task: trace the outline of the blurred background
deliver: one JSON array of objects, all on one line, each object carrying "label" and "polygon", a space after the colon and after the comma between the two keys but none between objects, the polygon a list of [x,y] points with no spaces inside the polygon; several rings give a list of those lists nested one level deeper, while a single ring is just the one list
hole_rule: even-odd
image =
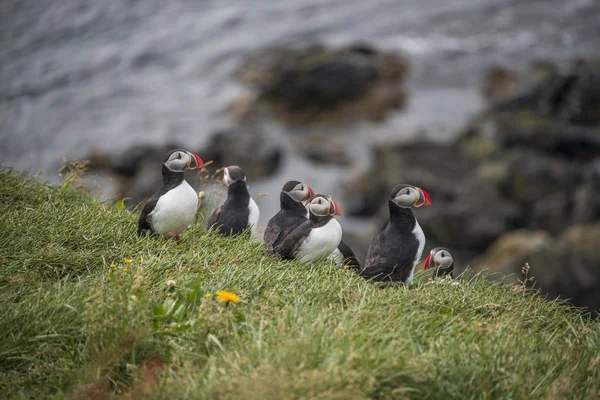
[{"label": "blurred background", "polygon": [[[160,187],[160,162],[168,148],[183,147],[213,162],[204,174],[214,174],[221,167],[235,163],[246,170],[252,195],[260,206],[262,227],[278,209],[280,186],[295,178],[311,185],[317,192],[330,194],[342,205],[344,237],[362,260],[369,243],[387,222],[387,196],[396,182],[418,185],[430,193],[434,206],[415,211],[428,239],[425,251],[442,244],[454,253],[457,270],[486,268],[509,280],[524,279],[521,269],[526,261],[532,266],[529,274],[551,299],[559,295],[593,311],[600,310],[600,124],[600,2],[589,0],[369,0],[226,1],[192,0],[111,0],[3,0],[0,4],[0,160],[3,165],[40,174],[41,181],[60,182],[58,170],[64,161],[90,160],[87,179],[99,199],[124,199],[133,208]],[[193,174],[187,179],[199,190],[206,190],[213,205],[222,200],[222,189]]]}]

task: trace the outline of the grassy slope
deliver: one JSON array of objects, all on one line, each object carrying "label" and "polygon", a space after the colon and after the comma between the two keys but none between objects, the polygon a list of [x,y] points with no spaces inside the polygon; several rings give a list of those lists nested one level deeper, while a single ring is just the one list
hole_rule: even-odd
[{"label": "grassy slope", "polygon": [[[97,203],[70,185],[55,187],[39,185],[15,173],[0,170],[0,344],[0,393],[25,398],[108,398],[117,394],[130,398],[333,398],[591,398],[600,396],[600,326],[570,308],[512,288],[478,278],[459,286],[427,283],[427,277],[419,274],[413,287],[380,288],[326,263],[311,267],[264,257],[260,243],[211,235],[196,227],[186,232],[181,247],[165,239],[139,239],[134,233],[138,216],[117,207]],[[214,298],[217,290],[230,290],[241,296],[242,302],[225,305]],[[171,297],[166,285],[169,278],[177,282]]]}]

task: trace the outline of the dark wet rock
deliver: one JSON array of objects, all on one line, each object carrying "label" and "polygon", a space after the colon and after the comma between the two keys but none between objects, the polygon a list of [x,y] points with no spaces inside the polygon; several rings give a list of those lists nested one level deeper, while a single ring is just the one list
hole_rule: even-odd
[{"label": "dark wet rock", "polygon": [[481,271],[485,270],[493,275],[492,278],[502,278],[510,282],[516,282],[520,279],[524,278],[521,274],[521,270],[525,263],[531,263],[530,260],[531,255],[540,251],[547,251],[552,248],[554,243],[552,237],[546,232],[542,230],[517,230],[501,236],[495,241],[483,255],[472,261],[471,266],[476,271]]},{"label": "dark wet rock", "polygon": [[529,220],[526,225],[533,229],[543,229],[552,234],[558,234],[571,224],[573,220],[572,212],[573,204],[572,193],[564,192],[553,192],[533,203],[529,213],[528,212]]},{"label": "dark wet rock", "polygon": [[[447,247],[475,251],[483,251],[501,234],[518,227],[518,221],[522,216],[518,207],[502,198],[496,187],[491,183],[480,180],[475,180],[471,182],[457,183],[453,198],[436,198],[431,195],[435,206],[426,209],[418,210],[418,219],[427,237]],[[428,191],[428,186],[418,185]]]},{"label": "dark wet rock", "polygon": [[316,135],[314,136],[306,136],[299,140],[294,141],[294,147],[295,151],[302,156],[316,163],[321,164],[348,166],[353,163],[348,147],[338,139],[329,137],[322,135]]},{"label": "dark wet rock", "polygon": [[[114,198],[123,200],[128,207],[134,207],[152,196],[161,185],[162,179],[160,164],[166,153],[173,148],[185,148],[177,143],[156,146],[148,145],[138,145],[130,148],[117,155],[109,154],[99,151],[92,152],[88,158],[90,162],[89,171],[94,173],[99,172],[106,174],[114,178],[115,186]],[[197,180],[197,171],[188,171],[185,176],[192,186]]]},{"label": "dark wet rock", "polygon": [[550,154],[583,161],[587,161],[600,156],[600,136],[597,128],[593,128],[571,125],[563,122],[550,120],[528,111],[521,111],[515,114],[505,113],[499,113],[494,116],[495,129],[497,133],[497,140],[499,145],[506,148],[518,148],[535,149]]},{"label": "dark wet rock", "polygon": [[[369,173],[358,177],[344,185],[346,192],[351,191],[354,204],[366,204],[368,212],[359,207],[350,207],[353,216],[369,216],[376,215],[384,221],[388,190],[399,182],[411,183],[426,190],[432,198],[433,206],[418,210],[418,219],[429,240],[450,248],[468,252],[484,251],[502,234],[517,229],[542,229],[552,234],[558,234],[575,222],[574,210],[579,210],[581,220],[585,216],[596,217],[598,208],[594,194],[598,184],[590,172],[588,181],[584,181],[582,164],[550,156],[534,150],[527,151],[520,149],[499,150],[497,146],[483,146],[492,149],[485,157],[472,156],[473,148],[465,149],[463,142],[447,145],[420,141],[393,146],[383,146],[374,150],[375,164]],[[361,192],[358,188],[367,183],[373,185],[377,184],[378,196],[371,196],[373,188]]]},{"label": "dark wet rock", "polygon": [[218,132],[211,137],[207,145],[199,154],[206,160],[212,160],[213,162],[209,169],[213,170],[231,165],[237,165],[244,169],[249,180],[265,177],[274,173],[278,168],[284,156],[284,151],[282,146],[275,140],[258,131],[254,126],[250,126],[231,129]]},{"label": "dark wet rock", "polygon": [[474,120],[463,136],[463,140],[468,143],[475,138],[493,140],[502,148],[534,149],[551,155],[584,162],[591,161],[600,156],[600,59],[581,60],[577,59],[557,63],[539,62],[532,64],[528,70],[517,72],[499,67],[492,68],[487,76],[483,90],[489,101],[487,110]]},{"label": "dark wet rock", "polygon": [[233,106],[236,116],[245,118],[256,117],[257,109],[266,106],[272,116],[291,124],[304,124],[327,123],[344,124],[361,120],[372,120],[379,121],[385,119],[389,111],[404,107],[406,95],[402,83],[408,71],[408,61],[399,54],[381,51],[367,45],[358,44],[346,47],[333,49],[320,45],[298,48],[266,48],[249,57],[239,70],[237,76],[239,80],[256,94],[250,103],[246,95],[242,95],[243,106],[237,104]]},{"label": "dark wet rock", "polygon": [[218,169],[233,164],[241,166],[246,172],[249,180],[262,178],[275,172],[279,166],[283,155],[283,148],[279,145],[251,127],[246,127],[217,133],[211,137],[207,146],[203,149],[191,149],[179,143],[171,143],[163,145],[137,145],[130,148],[117,155],[110,154],[100,151],[94,151],[86,158],[90,160],[89,171],[94,173],[99,172],[114,177],[115,185],[114,198],[119,199],[125,199],[126,206],[135,206],[141,202],[147,200],[160,186],[162,182],[160,163],[166,153],[173,148],[183,148],[198,154],[208,165],[201,171],[187,171],[186,176],[189,183],[198,190],[209,180],[214,176]]},{"label": "dark wet rock", "polygon": [[514,282],[526,279],[521,270],[526,262],[531,268],[527,275],[534,278],[535,286],[550,298],[559,298],[568,299],[574,305],[585,307],[590,311],[600,312],[600,293],[596,290],[600,282],[600,254],[597,250],[600,245],[600,224],[593,224],[570,227],[555,240],[543,231],[520,231],[509,233],[503,236],[481,257],[473,263],[476,270],[488,269],[491,273],[498,273],[497,277],[512,275],[504,279]]},{"label": "dark wet rock", "polygon": [[354,217],[373,217],[379,212],[389,192],[386,182],[382,174],[375,174],[371,171],[357,173],[353,178],[346,180],[341,183],[341,188],[345,202],[345,214]]},{"label": "dark wet rock", "polygon": [[521,215],[517,206],[503,197],[496,182],[478,176],[479,160],[462,154],[457,146],[420,141],[396,146],[383,146],[375,149],[375,165],[367,177],[362,176],[355,180],[353,184],[346,184],[348,188],[360,187],[361,184],[378,182],[379,195],[371,197],[369,192],[362,195],[360,191],[352,189],[352,195],[354,199],[368,205],[369,214],[375,214],[374,210],[385,209],[380,214],[385,217],[388,190],[399,182],[413,184],[426,190],[431,196],[434,206],[418,210],[418,219],[428,238],[448,247],[457,247],[468,251],[483,250],[501,234],[515,227]]},{"label": "dark wet rock", "polygon": [[161,160],[168,151],[175,148],[184,148],[180,143],[169,143],[168,144],[156,146],[150,145],[137,145],[130,148],[118,155],[112,158],[110,166],[113,172],[119,175],[129,177],[135,177],[141,170],[145,168],[145,163],[151,160]]},{"label": "dark wet rock", "polygon": [[[526,262],[532,266],[529,275],[535,276],[536,285],[551,298],[559,296],[592,310],[600,311],[600,295],[593,290],[600,282],[600,260],[596,254],[600,241],[600,85],[599,60],[576,61],[561,63],[537,63],[516,78],[514,71],[491,70],[484,91],[489,101],[487,109],[474,119],[456,143],[447,147],[445,156],[440,154],[440,158],[460,167],[465,161],[454,162],[452,156],[460,153],[475,162],[474,172],[441,177],[466,191],[470,184],[478,189],[463,197],[456,194],[450,204],[442,204],[443,210],[419,210],[422,215],[419,219],[428,237],[428,246],[437,244],[450,247],[454,253],[473,248],[474,242],[488,248],[483,238],[491,239],[494,234],[498,237],[482,256],[471,262],[478,270],[486,266],[501,276],[513,274],[511,280],[524,279],[520,270]],[[478,194],[486,193],[479,199],[490,208],[486,211],[464,199]],[[455,202],[469,206],[464,219],[458,218],[452,213],[456,206]],[[402,175],[411,176],[424,167],[420,165],[411,172],[403,171]],[[465,242],[457,241],[453,236],[462,235],[470,239]],[[510,212],[499,218],[498,206]],[[433,205],[439,203],[432,194]],[[420,154],[413,154],[418,158],[427,158]],[[411,169],[409,162],[402,167]],[[448,219],[450,213],[455,219]]]},{"label": "dark wet rock", "polygon": [[546,197],[554,191],[569,192],[573,193],[575,188],[581,181],[581,167],[560,158],[552,157],[532,151],[518,150],[505,152],[501,160],[506,166],[506,180],[501,186],[504,196],[522,205],[530,205],[535,202]]},{"label": "dark wet rock", "polygon": [[494,66],[488,70],[484,78],[481,94],[488,103],[492,103],[507,100],[513,96],[518,86],[519,76],[519,71],[501,66]]},{"label": "dark wet rock", "polygon": [[514,90],[514,95],[494,105],[494,111],[498,112],[507,111],[511,112],[527,110],[542,117],[552,119],[574,125],[585,126],[596,126],[600,124],[600,59],[577,59],[551,64],[544,64],[538,63],[531,66],[529,70],[521,74],[521,79],[518,79],[518,88]]},{"label": "dark wet rock", "polygon": [[575,193],[574,216],[574,223],[579,224],[586,223],[592,221],[600,221],[600,160],[597,161],[587,166],[583,173],[583,182],[577,189]]}]

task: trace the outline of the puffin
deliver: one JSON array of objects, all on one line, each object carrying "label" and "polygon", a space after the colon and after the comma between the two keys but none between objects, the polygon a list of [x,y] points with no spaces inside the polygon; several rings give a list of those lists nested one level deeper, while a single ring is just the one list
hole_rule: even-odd
[{"label": "puffin", "polygon": [[279,246],[288,235],[301,224],[307,220],[309,216],[309,212],[306,206],[312,199],[315,193],[311,187],[298,181],[293,180],[287,182],[283,187],[280,193],[280,210],[268,221],[263,238],[267,254],[273,254],[275,247]]},{"label": "puffin", "polygon": [[360,276],[377,282],[412,283],[415,266],[420,260],[425,244],[425,236],[413,213],[412,209],[431,205],[431,198],[423,189],[407,184],[398,184],[392,190],[388,201],[390,217],[386,228],[375,237],[371,242],[366,255],[364,268],[360,272]]},{"label": "puffin", "polygon": [[440,277],[444,277],[448,275],[453,278],[453,264],[454,260],[448,249],[443,247],[437,247],[431,250],[424,263],[424,270],[431,268],[433,268],[433,274],[432,278]]},{"label": "puffin", "polygon": [[345,266],[349,267],[351,269],[359,269],[360,265],[359,261],[355,254],[348,244],[341,240],[337,248],[328,256],[328,260],[334,261],[338,268],[341,268]]},{"label": "puffin", "polygon": [[251,236],[255,232],[259,218],[259,209],[256,203],[249,193],[246,183],[246,176],[243,170],[239,166],[231,165],[223,169],[223,181],[227,187],[227,198],[224,204],[216,209],[209,219],[207,225],[209,230],[214,230],[225,236],[234,236],[239,235],[250,228]]},{"label": "puffin", "polygon": [[313,198],[307,207],[309,211],[309,218],[301,224],[287,236],[279,246],[274,249],[275,253],[280,255],[282,259],[296,259],[304,263],[311,263],[330,256],[339,246],[342,236],[342,229],[340,225],[334,217],[341,215],[341,211],[338,205],[329,195],[317,194]]},{"label": "puffin", "polygon": [[185,179],[185,171],[203,167],[204,163],[199,156],[183,149],[174,149],[167,152],[163,160],[162,171],[163,185],[145,204],[140,215],[137,232],[139,236],[148,235],[161,235],[169,237],[176,237],[178,246],[180,242],[180,235],[192,222],[196,214],[198,205],[198,195]]}]

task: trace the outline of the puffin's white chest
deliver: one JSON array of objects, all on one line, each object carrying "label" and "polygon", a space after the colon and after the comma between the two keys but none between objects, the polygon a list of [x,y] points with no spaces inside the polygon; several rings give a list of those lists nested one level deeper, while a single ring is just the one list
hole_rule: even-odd
[{"label": "puffin's white chest", "polygon": [[259,209],[256,203],[251,196],[249,201],[248,208],[249,212],[248,223],[248,227],[251,227],[251,232],[253,235],[257,227],[257,224],[259,219],[260,213]]},{"label": "puffin's white chest", "polygon": [[319,260],[328,256],[337,249],[342,237],[342,229],[339,223],[333,218],[323,226],[311,230],[308,236],[304,241],[295,257],[302,262],[307,263]]},{"label": "puffin's white chest", "polygon": [[412,232],[418,241],[419,244],[418,247],[410,274],[408,278],[407,283],[411,284],[413,280],[413,277],[416,264],[420,261],[424,248],[426,240],[424,233],[418,222],[415,219],[415,226]]},{"label": "puffin's white chest", "polygon": [[180,185],[161,196],[156,205],[154,210],[150,213],[151,222],[155,231],[161,235],[174,236],[181,234],[192,222],[197,211],[198,201],[198,197],[194,189],[184,180]]}]

